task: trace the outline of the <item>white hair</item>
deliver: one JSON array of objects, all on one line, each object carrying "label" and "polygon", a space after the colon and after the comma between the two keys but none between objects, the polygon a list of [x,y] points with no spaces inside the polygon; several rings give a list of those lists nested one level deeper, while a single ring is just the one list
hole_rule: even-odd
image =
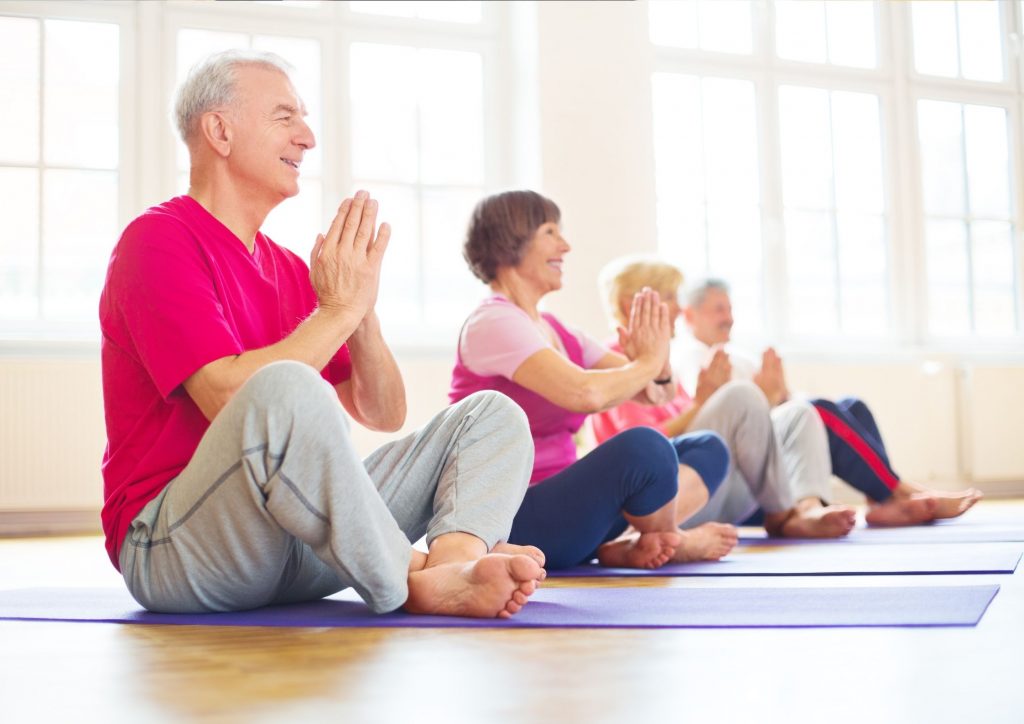
[{"label": "white hair", "polygon": [[727,295],[730,293],[730,288],[727,282],[718,278],[704,278],[697,282],[688,289],[687,298],[687,304],[691,307],[698,307],[703,303],[710,291],[719,291]]},{"label": "white hair", "polygon": [[210,55],[196,63],[190,70],[185,80],[176,91],[174,105],[174,118],[177,129],[183,141],[187,144],[196,130],[199,118],[208,111],[231,105],[236,99],[237,68],[245,66],[259,66],[280,72],[289,77],[294,68],[278,55],[268,52],[236,49],[223,51]]}]

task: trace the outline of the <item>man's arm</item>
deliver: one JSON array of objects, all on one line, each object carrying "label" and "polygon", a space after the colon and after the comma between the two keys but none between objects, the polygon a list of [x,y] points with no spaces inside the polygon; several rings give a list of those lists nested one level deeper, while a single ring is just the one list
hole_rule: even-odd
[{"label": "man's arm", "polygon": [[407,410],[404,383],[396,361],[381,334],[379,322],[372,309],[357,329],[348,339],[349,350],[352,362],[352,378],[336,385],[337,394],[346,410],[358,423],[372,430],[391,432],[398,430],[405,422]]},{"label": "man's arm", "polygon": [[[243,384],[259,369],[273,361],[292,360],[306,363],[321,371],[345,342],[357,334],[357,330],[366,324],[370,332],[375,324],[364,320],[375,306],[382,258],[390,237],[390,227],[385,223],[376,231],[377,202],[361,191],[354,198],[343,201],[326,235],[319,236],[310,257],[310,280],[318,300],[318,308],[286,338],[270,346],[219,359],[204,365],[184,381],[185,390],[208,419],[212,420]],[[405,414],[403,402],[401,416],[404,421]],[[374,344],[365,345],[357,345],[374,349]]]}]

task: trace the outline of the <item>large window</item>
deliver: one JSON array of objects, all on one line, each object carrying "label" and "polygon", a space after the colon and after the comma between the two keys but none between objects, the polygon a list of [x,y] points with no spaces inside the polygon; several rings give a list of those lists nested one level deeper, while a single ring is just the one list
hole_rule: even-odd
[{"label": "large window", "polygon": [[238,47],[274,51],[295,67],[295,84],[307,107],[318,145],[304,157],[299,194],[273,210],[262,230],[306,259],[318,232],[326,230],[342,198],[363,187],[381,200],[380,217],[395,229],[384,267],[378,311],[392,336],[411,344],[453,340],[458,324],[483,292],[461,261],[461,241],[473,204],[485,193],[510,182],[499,174],[504,150],[491,120],[503,117],[501,94],[485,95],[486,86],[496,86],[501,7],[479,2],[326,2],[297,0],[271,3],[11,3],[0,9],[0,95],[5,111],[0,121],[0,192],[5,200],[5,221],[0,234],[0,337],[97,338],[96,307],[109,255],[121,228],[148,206],[187,191],[189,160],[169,114],[174,90],[197,60],[212,52]]},{"label": "large window", "polygon": [[4,221],[0,228],[0,317],[5,327],[22,333],[48,323],[66,329],[84,320],[93,319],[109,251],[118,231],[119,181],[119,26],[115,23],[0,16],[0,134],[0,196],[4,201]]},{"label": "large window", "polygon": [[[691,276],[718,275],[733,283],[738,336],[762,336],[794,342],[832,338],[839,343],[870,339],[908,345],[938,345],[968,338],[984,346],[1021,338],[1020,229],[1022,85],[1010,51],[1019,30],[1024,3],[980,1],[890,3],[799,0],[712,3],[707,0],[649,0],[650,36],[656,50],[657,70],[652,79],[657,176],[659,247]],[[726,42],[715,22],[728,5],[734,35]],[[734,226],[730,233],[718,233],[712,220],[714,208]],[[722,106],[724,88],[731,88],[736,100]]]}]

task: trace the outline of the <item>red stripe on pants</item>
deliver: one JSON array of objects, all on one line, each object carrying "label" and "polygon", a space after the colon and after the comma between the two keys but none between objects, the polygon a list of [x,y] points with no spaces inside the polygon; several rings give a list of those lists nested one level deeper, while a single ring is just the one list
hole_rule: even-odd
[{"label": "red stripe on pants", "polygon": [[827,427],[853,449],[871,469],[887,488],[894,491],[901,481],[894,476],[885,463],[857,432],[852,429],[839,417],[828,410],[815,406],[820,416]]}]

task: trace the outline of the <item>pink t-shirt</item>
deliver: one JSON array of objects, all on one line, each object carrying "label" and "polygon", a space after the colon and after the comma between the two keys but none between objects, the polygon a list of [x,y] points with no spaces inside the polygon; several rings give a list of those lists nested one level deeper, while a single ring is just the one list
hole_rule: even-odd
[{"label": "pink t-shirt", "polygon": [[[651,427],[665,433],[664,423],[676,418],[692,406],[693,402],[681,384],[677,384],[677,394],[671,401],[663,405],[647,405],[632,401],[627,401],[614,408],[592,415],[590,421],[596,441],[600,443],[626,429],[643,426]],[[621,347],[616,343],[612,343],[608,346],[614,351],[622,353]]]},{"label": "pink t-shirt", "polygon": [[542,349],[551,348],[566,356],[569,360],[583,368],[593,367],[609,351],[600,343],[579,331],[567,329],[553,315],[543,314],[545,322],[559,338],[559,347],[554,346],[545,331],[521,309],[501,295],[494,295],[482,303],[470,316],[462,330],[449,395],[454,403],[479,390],[496,390],[511,397],[527,413],[535,448],[534,466],[529,483],[535,484],[559,472],[577,460],[576,449],[572,436],[582,426],[585,416],[562,408],[512,381],[512,375],[525,360]]},{"label": "pink t-shirt", "polygon": [[[209,424],[181,384],[201,367],[215,360],[275,344],[289,334],[316,308],[317,300],[304,262],[259,232],[252,255],[238,238],[191,197],[181,196],[148,210],[126,227],[112,254],[100,303],[102,376],[108,444],[102,462],[105,504],[101,515],[109,556],[117,568],[120,548],[136,514],[187,466]],[[351,377],[351,365],[347,347],[342,346],[322,373],[333,385]]]}]

